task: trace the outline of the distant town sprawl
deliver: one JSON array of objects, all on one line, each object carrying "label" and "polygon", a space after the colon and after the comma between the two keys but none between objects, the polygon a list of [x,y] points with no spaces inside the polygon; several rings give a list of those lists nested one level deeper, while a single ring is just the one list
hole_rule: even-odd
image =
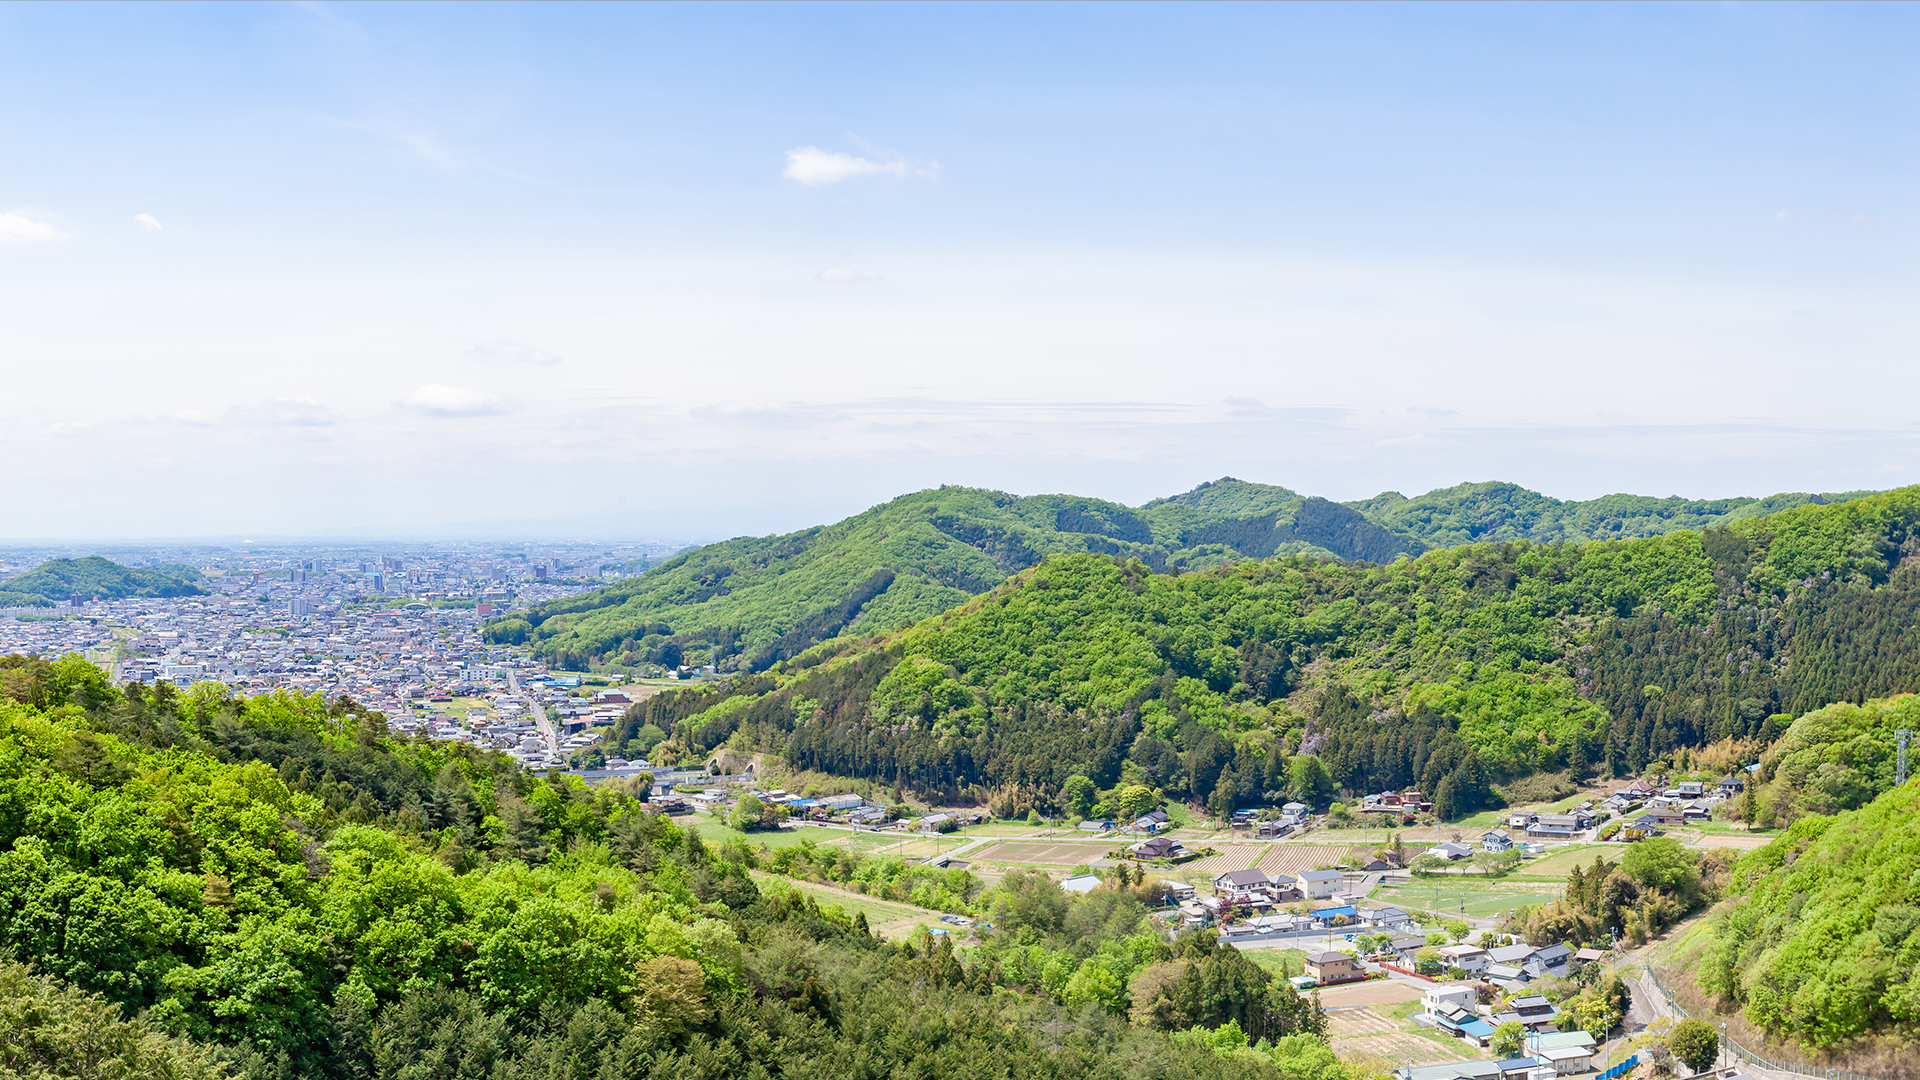
[{"label": "distant town sprawl", "polygon": [[[121,682],[167,682],[182,690],[214,681],[241,695],[283,690],[349,699],[386,714],[392,731],[494,747],[535,768],[561,766],[569,752],[595,741],[588,728],[616,721],[630,699],[617,689],[583,690],[579,674],[554,673],[517,650],[482,643],[479,628],[510,608],[577,595],[655,563],[672,550],[666,546],[414,546],[377,552],[315,548],[184,548],[108,553],[124,565],[192,566],[205,596],[109,598],[75,595],[50,608],[9,608],[0,619],[0,654],[84,655]],[[15,575],[64,550],[7,551],[0,572]]]}]

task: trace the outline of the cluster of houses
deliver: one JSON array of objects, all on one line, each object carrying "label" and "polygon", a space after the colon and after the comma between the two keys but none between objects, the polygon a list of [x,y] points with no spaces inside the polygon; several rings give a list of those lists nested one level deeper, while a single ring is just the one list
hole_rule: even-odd
[{"label": "cluster of houses", "polygon": [[1511,1021],[1525,1030],[1522,1055],[1499,1061],[1487,1059],[1430,1066],[1406,1067],[1395,1071],[1396,1080],[1546,1080],[1591,1071],[1598,1048],[1596,1037],[1586,1031],[1559,1031],[1560,1009],[1542,995],[1512,995],[1502,1007],[1478,1005],[1476,988],[1463,983],[1433,987],[1422,996],[1422,1022],[1482,1049],[1490,1048],[1495,1031]]},{"label": "cluster of houses", "polygon": [[1170,819],[1165,810],[1156,808],[1138,817],[1131,822],[1122,824],[1108,819],[1086,819],[1077,826],[1078,831],[1099,834],[1117,830],[1127,833],[1150,835],[1164,831],[1170,827]]},{"label": "cluster of houses", "polygon": [[1744,792],[1748,777],[1745,769],[1722,779],[1710,788],[1706,783],[1694,781],[1681,782],[1665,789],[1644,778],[1610,796],[1608,804],[1618,803],[1619,813],[1638,808],[1643,811],[1623,826],[1621,838],[1629,841],[1657,836],[1662,828],[1710,821],[1714,806]]},{"label": "cluster of houses", "polygon": [[1433,804],[1418,791],[1409,790],[1402,792],[1386,792],[1364,796],[1358,810],[1363,813],[1406,816],[1432,812]]},{"label": "cluster of houses", "polygon": [[1298,802],[1289,802],[1282,806],[1277,817],[1262,819],[1259,811],[1251,809],[1236,810],[1232,815],[1231,825],[1237,828],[1252,828],[1256,839],[1278,839],[1291,834],[1305,826],[1310,816],[1310,810],[1306,805]]},{"label": "cluster of houses", "polygon": [[[788,807],[789,815],[814,820],[838,820],[856,824],[877,824],[885,820],[885,811],[856,794],[846,793],[814,797],[808,797],[789,793],[783,789],[755,789],[748,793],[764,802]],[[731,799],[734,793],[729,787],[707,787],[699,794],[690,796],[689,801],[699,808],[712,810]]]},{"label": "cluster of houses", "polygon": [[[1348,928],[1384,932],[1404,932],[1414,928],[1412,917],[1395,907],[1357,905],[1344,891],[1347,876],[1340,870],[1314,870],[1295,875],[1252,868],[1222,873],[1213,878],[1213,896],[1199,897],[1191,886],[1163,883],[1170,897],[1179,902],[1183,925],[1191,927],[1220,923],[1222,915],[1230,910],[1246,916],[1222,927],[1222,937],[1229,939]],[[1281,905],[1325,900],[1324,905],[1303,911],[1281,911]],[[1351,977],[1362,977],[1356,967]]]}]

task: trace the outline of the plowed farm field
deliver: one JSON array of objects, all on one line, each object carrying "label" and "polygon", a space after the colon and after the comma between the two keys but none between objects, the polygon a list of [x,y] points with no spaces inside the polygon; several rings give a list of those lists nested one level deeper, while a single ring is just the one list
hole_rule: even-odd
[{"label": "plowed farm field", "polygon": [[1297,874],[1324,866],[1341,865],[1353,865],[1360,856],[1350,845],[1314,844],[1274,844],[1258,863],[1259,868],[1269,873]]},{"label": "plowed farm field", "polygon": [[1116,844],[1036,841],[996,843],[988,847],[970,852],[967,857],[975,861],[1028,863],[1048,865],[1071,866],[1092,863],[1102,858]]},{"label": "plowed farm field", "polygon": [[1427,1037],[1404,1030],[1392,1021],[1368,1008],[1331,1010],[1327,1013],[1329,1042],[1337,1057],[1345,1061],[1380,1059],[1395,1063],[1408,1062],[1414,1065],[1435,1064],[1461,1060],[1467,1047],[1462,1042],[1457,1050]]},{"label": "plowed farm field", "polygon": [[1234,870],[1246,869],[1256,866],[1267,872],[1296,874],[1323,866],[1347,863],[1355,851],[1347,844],[1246,843],[1237,844],[1215,844],[1220,853],[1182,866],[1182,870],[1197,871],[1215,875]]}]

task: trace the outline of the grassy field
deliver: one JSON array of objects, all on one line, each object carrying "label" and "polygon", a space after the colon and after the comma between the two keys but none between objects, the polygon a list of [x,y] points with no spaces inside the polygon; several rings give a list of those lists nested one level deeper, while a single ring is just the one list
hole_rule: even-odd
[{"label": "grassy field", "polygon": [[904,936],[921,923],[938,927],[941,913],[910,905],[877,899],[809,882],[798,881],[753,870],[752,876],[763,889],[792,888],[810,896],[822,904],[841,907],[850,914],[865,914],[870,928],[884,936],[896,939]]},{"label": "grassy field", "polygon": [[1241,950],[1245,956],[1278,978],[1295,976],[1303,973],[1306,952],[1292,948],[1249,948]]},{"label": "grassy field", "polygon": [[1713,820],[1704,822],[1692,823],[1686,827],[1702,833],[1726,833],[1736,835],[1748,835],[1771,838],[1780,835],[1777,830],[1763,828],[1748,830],[1742,822]]},{"label": "grassy field", "polygon": [[1558,894],[1555,889],[1521,882],[1439,879],[1437,907],[1435,883],[1430,879],[1405,885],[1393,885],[1376,888],[1369,896],[1370,900],[1411,909],[1458,915],[1464,903],[1465,914],[1474,917],[1487,917],[1503,913],[1515,907],[1539,903],[1552,899]]},{"label": "grassy field", "polygon": [[1620,848],[1609,848],[1599,845],[1585,845],[1555,850],[1543,857],[1526,861],[1513,873],[1512,878],[1521,880],[1532,879],[1563,881],[1576,864],[1583,867],[1591,864],[1596,855],[1604,854],[1609,862],[1617,862],[1623,852]]},{"label": "grassy field", "polygon": [[712,844],[722,844],[735,839],[742,840],[754,849],[763,846],[773,849],[798,845],[804,840],[811,840],[817,844],[823,844],[846,835],[842,831],[805,826],[789,830],[742,832],[727,826],[714,817],[695,814],[678,822],[682,827],[697,826],[703,839]]}]

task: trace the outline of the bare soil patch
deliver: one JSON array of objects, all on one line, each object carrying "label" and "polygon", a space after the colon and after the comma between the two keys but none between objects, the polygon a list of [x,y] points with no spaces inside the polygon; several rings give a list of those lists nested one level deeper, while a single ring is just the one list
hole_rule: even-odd
[{"label": "bare soil patch", "polygon": [[969,854],[973,858],[989,861],[1030,863],[1050,865],[1069,866],[1091,863],[1103,857],[1110,848],[1105,845],[1092,843],[1036,842],[1016,842],[997,843]]},{"label": "bare soil patch", "polygon": [[1751,850],[1766,846],[1776,837],[1770,835],[1764,836],[1721,833],[1701,833],[1696,843],[1698,847],[1709,848],[1718,847]]},{"label": "bare soil patch", "polygon": [[1422,998],[1422,990],[1393,980],[1378,980],[1369,982],[1321,989],[1319,993],[1322,1004],[1330,1009],[1337,1006],[1361,1006],[1416,1001]]}]

